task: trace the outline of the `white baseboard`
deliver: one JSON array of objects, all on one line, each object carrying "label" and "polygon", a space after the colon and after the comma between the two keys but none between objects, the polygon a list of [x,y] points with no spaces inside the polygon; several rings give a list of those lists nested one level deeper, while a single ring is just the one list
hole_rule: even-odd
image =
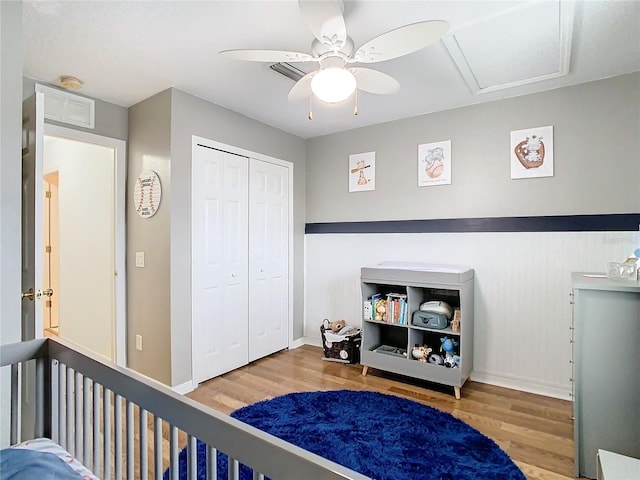
[{"label": "white baseboard", "polygon": [[174,391],[176,394],[184,395],[193,391],[197,387],[190,379],[189,381],[183,383],[170,388]]},{"label": "white baseboard", "polygon": [[305,337],[303,337],[292,341],[289,343],[289,347],[288,347],[290,350],[298,348],[306,344]]},{"label": "white baseboard", "polygon": [[[471,375],[471,380],[482,383],[540,395],[565,400],[572,400],[571,394],[570,390],[561,386],[540,383],[507,376],[493,374],[474,370]],[[310,345],[322,348],[321,339],[313,337],[304,337],[295,342],[301,342],[300,346],[304,344]]]},{"label": "white baseboard", "polygon": [[314,346],[318,347],[322,347],[322,340],[319,338],[306,336],[301,338],[302,344]]},{"label": "white baseboard", "polygon": [[478,382],[516,390],[564,400],[572,400],[571,393],[569,389],[556,385],[544,384],[511,377],[476,371],[471,372],[471,380]]}]

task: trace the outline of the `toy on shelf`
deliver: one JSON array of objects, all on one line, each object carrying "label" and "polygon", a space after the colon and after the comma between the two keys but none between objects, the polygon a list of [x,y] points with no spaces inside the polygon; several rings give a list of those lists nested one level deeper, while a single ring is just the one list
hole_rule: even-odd
[{"label": "toy on shelf", "polygon": [[433,352],[431,348],[425,345],[420,346],[419,344],[416,344],[412,350],[411,354],[413,358],[421,362],[426,363],[430,353]]},{"label": "toy on shelf", "polygon": [[444,361],[442,356],[434,353],[431,353],[428,358],[428,363],[435,365],[443,365]]},{"label": "toy on shelf", "polygon": [[446,336],[441,338],[441,344],[440,351],[445,353],[445,356],[443,360],[444,367],[453,368],[459,366],[460,362],[460,357],[455,354],[455,348],[459,343],[455,340]]},{"label": "toy on shelf", "polygon": [[378,299],[380,300],[377,300],[375,306],[374,319],[378,321],[387,321],[387,301],[382,299]]},{"label": "toy on shelf", "polygon": [[451,328],[453,332],[459,332],[460,330],[461,316],[461,311],[457,308],[454,313],[453,318],[451,322]]}]

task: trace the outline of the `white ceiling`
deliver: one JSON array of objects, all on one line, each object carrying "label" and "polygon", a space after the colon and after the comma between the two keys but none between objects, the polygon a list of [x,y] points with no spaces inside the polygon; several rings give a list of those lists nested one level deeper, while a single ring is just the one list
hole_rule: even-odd
[{"label": "white ceiling", "polygon": [[[81,94],[129,107],[171,86],[304,138],[308,138],[353,128],[640,71],[640,1],[420,1],[346,1],[344,12],[347,31],[357,46],[389,30],[422,20],[440,19],[449,21],[450,33],[438,43],[400,58],[366,66],[394,76],[401,84],[400,92],[390,95],[359,94],[359,116],[353,116],[353,100],[332,106],[313,103],[313,121],[307,120],[308,103],[290,104],[286,97],[294,82],[272,71],[267,64],[238,61],[218,55],[220,50],[250,48],[309,52],[313,36],[300,14],[297,1],[137,1],[23,2],[24,75],[54,85],[60,75],[75,75],[85,82]],[[308,72],[316,64],[296,64]]]}]

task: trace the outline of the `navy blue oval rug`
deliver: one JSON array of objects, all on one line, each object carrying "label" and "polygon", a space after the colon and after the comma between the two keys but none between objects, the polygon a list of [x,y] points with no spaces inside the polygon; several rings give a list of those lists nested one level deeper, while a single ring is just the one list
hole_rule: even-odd
[{"label": "navy blue oval rug", "polygon": [[[294,393],[259,402],[234,411],[231,416],[257,428],[372,478],[382,480],[415,480],[419,479],[448,480],[525,480],[525,477],[505,452],[493,441],[475,429],[450,414],[419,403],[391,395],[365,391],[329,391]],[[198,478],[204,478],[205,446],[198,442]],[[227,455],[218,454],[218,476],[226,479]],[[186,448],[179,455],[180,478],[186,478]],[[240,473],[240,480],[252,480],[252,471],[242,465]]]}]

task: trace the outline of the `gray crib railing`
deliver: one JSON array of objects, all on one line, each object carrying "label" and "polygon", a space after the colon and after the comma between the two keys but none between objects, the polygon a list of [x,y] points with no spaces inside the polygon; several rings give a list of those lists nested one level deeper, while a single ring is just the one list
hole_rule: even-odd
[{"label": "gray crib railing", "polygon": [[[111,364],[64,341],[49,339],[39,339],[31,341],[0,346],[0,367],[11,366],[11,443],[27,439],[19,435],[18,413],[21,407],[18,384],[19,371],[24,377],[30,363],[35,363],[34,403],[35,407],[35,437],[49,437],[66,449],[99,477],[105,479],[161,479],[166,468],[170,468],[170,479],[177,480],[179,451],[186,443],[187,453],[187,480],[196,479],[197,439],[206,444],[206,479],[218,480],[216,462],[218,450],[229,456],[227,479],[238,480],[241,463],[254,469],[253,480],[261,480],[267,476],[275,480],[284,479],[336,480],[340,479],[367,480],[365,476],[284,441],[180,395],[147,377]],[[153,440],[149,444],[149,432]]]}]

